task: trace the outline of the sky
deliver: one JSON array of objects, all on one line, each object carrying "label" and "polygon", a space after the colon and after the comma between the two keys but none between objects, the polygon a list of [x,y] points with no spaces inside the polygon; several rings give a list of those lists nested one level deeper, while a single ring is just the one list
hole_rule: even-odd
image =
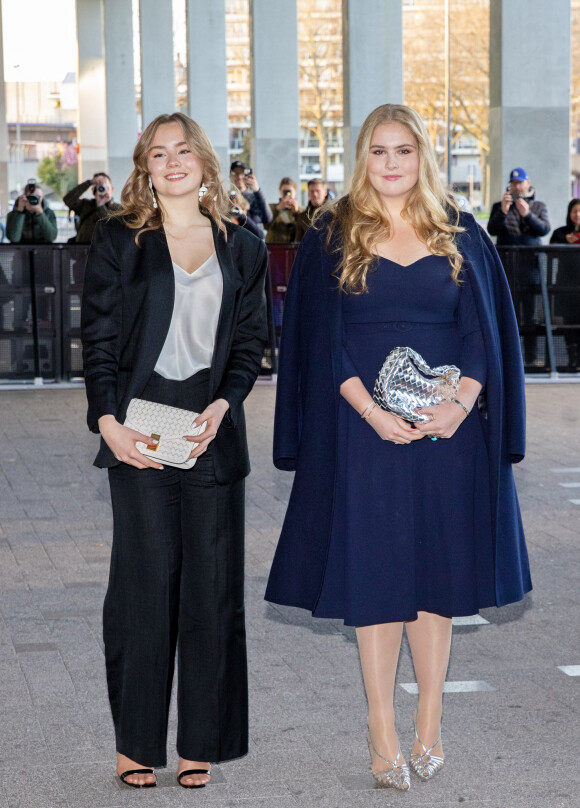
[{"label": "sky", "polygon": [[[3,27],[3,53],[5,81],[35,82],[40,81],[62,81],[68,72],[77,72],[77,54],[75,0],[1,0]],[[175,37],[174,46],[183,58],[185,51],[185,0],[173,0],[173,13]],[[133,0],[135,36],[138,30],[138,4]],[[138,43],[135,42],[136,65],[135,74],[139,74],[138,53]]]},{"label": "sky", "polygon": [[[3,40],[3,52],[5,81],[62,81],[67,72],[76,72],[77,58],[75,0],[2,0]],[[21,65],[17,70],[13,67],[17,64]]]}]

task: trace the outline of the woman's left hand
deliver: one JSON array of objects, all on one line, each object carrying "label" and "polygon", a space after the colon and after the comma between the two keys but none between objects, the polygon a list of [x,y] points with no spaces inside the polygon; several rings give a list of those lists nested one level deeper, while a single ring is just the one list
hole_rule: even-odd
[{"label": "woman's left hand", "polygon": [[198,415],[194,423],[196,427],[206,422],[206,428],[202,434],[195,436],[185,436],[188,441],[193,442],[197,444],[190,454],[189,458],[197,458],[206,451],[209,445],[215,437],[225,414],[229,408],[228,402],[224,399],[218,399],[208,405],[205,410]]},{"label": "woman's left hand", "polygon": [[426,435],[447,439],[453,436],[461,424],[467,417],[461,406],[454,402],[444,402],[439,405],[416,408],[417,412],[431,417],[429,421],[415,423],[415,428],[419,431]]}]

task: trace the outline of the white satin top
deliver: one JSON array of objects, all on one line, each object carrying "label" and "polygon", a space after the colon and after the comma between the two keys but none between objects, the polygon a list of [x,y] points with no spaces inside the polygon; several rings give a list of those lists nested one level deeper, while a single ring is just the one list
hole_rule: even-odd
[{"label": "white satin top", "polygon": [[173,261],[173,268],[175,280],[175,296],[172,317],[166,339],[154,369],[159,374],[165,378],[173,380],[184,380],[201,370],[211,366],[223,291],[223,278],[215,251],[197,270],[190,274]]}]

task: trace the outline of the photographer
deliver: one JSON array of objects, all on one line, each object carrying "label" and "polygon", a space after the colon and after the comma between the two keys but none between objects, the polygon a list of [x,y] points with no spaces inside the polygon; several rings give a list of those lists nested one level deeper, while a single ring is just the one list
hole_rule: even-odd
[{"label": "photographer", "polygon": [[234,190],[229,190],[229,196],[231,205],[230,214],[231,220],[236,224],[246,229],[259,238],[263,240],[264,236],[262,228],[257,224],[248,216],[249,204],[242,194]]},{"label": "photographer", "polygon": [[297,217],[303,210],[298,204],[296,197],[297,185],[290,177],[283,177],[279,185],[280,195],[279,203],[270,205],[273,214],[273,218],[268,228],[266,236],[266,243],[290,243],[296,241],[297,221]]},{"label": "photographer", "polygon": [[55,214],[44,199],[42,189],[36,184],[36,180],[31,179],[26,186],[24,192],[16,199],[13,210],[7,214],[6,225],[6,236],[11,243],[28,244],[40,244],[53,243],[57,236],[57,227]]},{"label": "photographer", "polygon": [[[497,246],[532,246],[541,244],[541,237],[547,234],[551,229],[545,204],[535,199],[535,191],[531,186],[527,172],[522,168],[516,168],[511,171],[507,188],[500,201],[493,204],[487,228],[489,234],[497,237]],[[543,366],[544,362],[537,359],[536,312],[536,297],[533,287],[539,283],[539,270],[536,259],[531,259],[527,265],[520,263],[519,277],[522,287],[520,293],[520,322],[524,327],[524,360],[526,366]]]},{"label": "photographer", "polygon": [[487,228],[490,235],[497,236],[497,245],[536,245],[541,243],[541,237],[547,234],[551,228],[548,218],[546,205],[542,202],[535,199],[535,191],[531,186],[527,172],[522,168],[516,168],[511,171],[507,188],[500,201],[493,204]]},{"label": "photographer", "polygon": [[230,174],[230,180],[235,187],[243,196],[249,204],[249,208],[246,215],[255,224],[262,229],[262,238],[266,228],[273,218],[272,213],[261,190],[257,179],[253,172],[252,168],[248,168],[243,162],[237,160],[231,163]]},{"label": "photographer", "polygon": [[[107,218],[110,213],[118,210],[122,207],[113,201],[113,187],[109,176],[105,172],[100,172],[68,192],[63,198],[64,203],[79,217],[76,237],[69,240],[77,243],[90,244],[95,226],[99,220]],[[93,199],[81,198],[90,188],[92,188]]]}]

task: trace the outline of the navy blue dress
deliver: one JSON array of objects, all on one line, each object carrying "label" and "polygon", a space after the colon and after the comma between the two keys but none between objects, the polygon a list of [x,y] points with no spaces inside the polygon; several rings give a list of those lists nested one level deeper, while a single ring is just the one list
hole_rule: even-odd
[{"label": "navy blue dress", "polygon": [[[451,439],[434,441],[425,438],[405,446],[382,440],[349,404],[340,399],[338,481],[329,553],[321,593],[313,615],[341,619],[349,626],[413,620],[421,610],[451,617],[477,613],[478,609],[496,605],[488,462],[480,413],[476,406]],[[395,346],[408,346],[419,352],[431,367],[455,363],[464,375],[486,384],[485,354],[467,268],[462,274],[462,286],[453,283],[448,258],[430,255],[405,267],[380,257],[376,270],[367,274],[368,294],[343,296],[344,345],[343,356],[343,380],[358,374],[369,392],[387,355]]]}]

